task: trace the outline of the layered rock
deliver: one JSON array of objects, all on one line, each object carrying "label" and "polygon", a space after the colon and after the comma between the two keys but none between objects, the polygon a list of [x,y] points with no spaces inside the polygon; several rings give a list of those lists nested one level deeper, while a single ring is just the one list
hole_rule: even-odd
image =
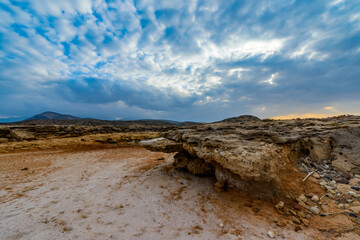
[{"label": "layered rock", "polygon": [[228,121],[201,125],[173,130],[163,135],[165,139],[143,144],[149,149],[155,151],[176,152],[174,164],[176,168],[189,170],[192,174],[211,174],[216,176],[217,180],[246,191],[251,190],[260,196],[273,197],[286,195],[290,196],[297,194],[291,190],[298,188],[301,183],[296,176],[302,176],[296,167],[296,162],[306,158],[317,161],[330,161],[335,169],[360,173],[360,117],[347,116],[338,118],[277,121],[261,121],[254,118],[245,118],[240,121]]},{"label": "layered rock", "polygon": [[162,132],[167,131],[175,127],[163,126],[151,125],[133,124],[123,126],[114,126],[110,125],[100,126],[57,125],[20,125],[0,126],[0,143],[23,141],[24,140],[28,141],[47,138],[52,137],[75,137],[88,135],[93,134],[106,134],[110,133],[131,132],[143,132],[147,131]]}]

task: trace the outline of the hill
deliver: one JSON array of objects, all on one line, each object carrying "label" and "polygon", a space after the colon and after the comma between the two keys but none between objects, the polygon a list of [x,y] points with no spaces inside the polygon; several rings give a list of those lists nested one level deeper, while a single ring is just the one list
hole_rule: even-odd
[{"label": "hill", "polygon": [[129,120],[104,120],[89,118],[82,118],[66,114],[62,114],[48,111],[43,113],[35,115],[34,116],[21,121],[6,123],[0,123],[0,125],[49,125],[66,125],[89,126],[105,126],[103,125],[112,126],[124,126],[137,125],[149,127],[152,126],[162,127],[189,126],[200,124],[195,122],[179,122],[171,120],[153,119]]},{"label": "hill", "polygon": [[70,115],[66,114],[62,114],[54,112],[47,111],[40,114],[35,115],[32,117],[26,119],[23,121],[40,120],[59,120],[66,119],[68,120],[79,119],[81,118]]},{"label": "hill", "polygon": [[241,115],[241,116],[229,118],[219,121],[219,122],[223,122],[227,123],[232,122],[246,122],[250,121],[251,122],[256,121],[260,121],[262,120],[258,118],[258,117],[250,115]]}]

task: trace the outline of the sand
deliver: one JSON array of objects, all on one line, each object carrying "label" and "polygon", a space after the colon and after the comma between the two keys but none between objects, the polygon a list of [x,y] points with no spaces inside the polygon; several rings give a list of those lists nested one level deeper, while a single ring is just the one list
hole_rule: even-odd
[{"label": "sand", "polygon": [[290,224],[282,228],[273,223],[274,209],[272,204],[254,200],[239,195],[235,192],[219,193],[214,190],[214,178],[197,177],[185,172],[174,170],[171,166],[173,159],[171,154],[153,153],[139,147],[119,147],[112,149],[69,151],[46,151],[4,154],[0,155],[0,239],[151,239],[269,239],[267,231],[272,231],[278,239],[327,239],[311,227],[297,232],[293,230],[295,226]]}]

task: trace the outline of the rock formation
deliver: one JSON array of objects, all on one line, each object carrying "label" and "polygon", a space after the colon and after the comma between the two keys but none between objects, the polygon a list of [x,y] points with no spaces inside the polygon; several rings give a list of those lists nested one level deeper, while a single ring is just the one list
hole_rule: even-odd
[{"label": "rock formation", "polygon": [[0,143],[36,140],[49,138],[50,137],[75,137],[88,135],[93,134],[106,134],[110,133],[133,132],[143,132],[147,131],[160,132],[169,131],[167,130],[171,129],[175,127],[163,126],[150,125],[138,124],[128,124],[130,125],[118,126],[107,125],[103,126],[92,126],[70,125],[22,125],[0,126]]},{"label": "rock formation", "polygon": [[174,159],[174,166],[179,169],[185,169],[196,175],[214,175],[218,181],[243,190],[256,193],[258,197],[272,198],[283,197],[296,197],[296,189],[301,188],[301,180],[305,173],[310,171],[313,165],[326,167],[325,172],[334,169],[338,171],[348,171],[352,173],[360,173],[360,117],[352,116],[345,116],[325,119],[287,120],[259,120],[253,116],[244,118],[235,118],[230,121],[221,122],[181,128],[169,131],[162,135],[166,138],[142,144],[147,148],[153,151],[176,152]]}]

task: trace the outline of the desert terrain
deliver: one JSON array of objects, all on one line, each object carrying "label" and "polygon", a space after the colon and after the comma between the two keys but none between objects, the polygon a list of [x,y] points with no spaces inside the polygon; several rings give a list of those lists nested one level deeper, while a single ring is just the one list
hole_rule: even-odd
[{"label": "desert terrain", "polygon": [[[164,131],[129,131],[110,133],[87,132],[79,134],[44,134],[35,136],[26,127],[20,128],[2,127],[3,140],[0,144],[0,239],[359,239],[359,181],[357,159],[352,159],[357,153],[357,148],[348,144],[357,143],[358,118],[337,118],[322,120],[267,121],[254,119],[242,118],[223,122],[175,128]],[[338,137],[344,141],[339,144],[337,135],[347,133]],[[30,132],[35,139],[29,139]]]}]

